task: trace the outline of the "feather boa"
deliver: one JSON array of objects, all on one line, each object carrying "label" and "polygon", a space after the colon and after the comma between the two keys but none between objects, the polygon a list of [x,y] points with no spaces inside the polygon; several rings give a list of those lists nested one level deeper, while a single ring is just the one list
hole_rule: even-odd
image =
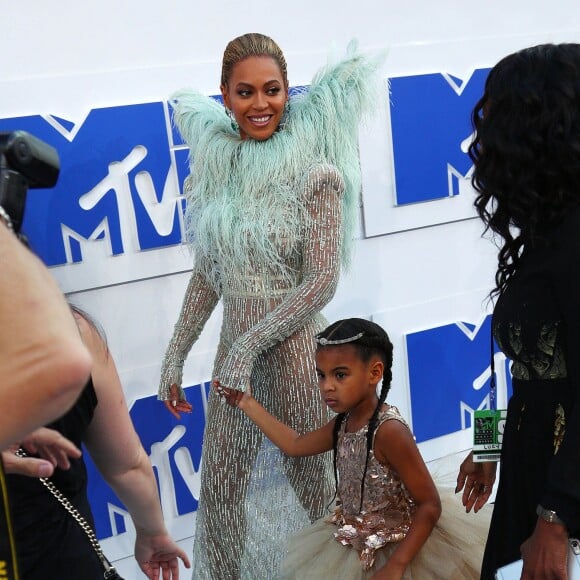
[{"label": "feather boa", "polygon": [[191,90],[182,90],[172,95],[173,121],[189,147],[191,172],[187,186],[186,235],[195,250],[210,258],[209,263],[220,264],[220,270],[235,276],[263,264],[286,276],[287,253],[299,245],[306,224],[305,219],[303,191],[308,174],[313,167],[330,164],[336,167],[344,180],[342,238],[342,264],[348,266],[360,202],[361,178],[358,150],[358,126],[364,114],[376,107],[378,95],[377,71],[383,57],[370,58],[358,52],[356,44],[351,42],[344,59],[336,63],[330,63],[319,71],[306,91],[291,97],[284,127],[265,141],[241,140],[224,109],[217,101]]}]

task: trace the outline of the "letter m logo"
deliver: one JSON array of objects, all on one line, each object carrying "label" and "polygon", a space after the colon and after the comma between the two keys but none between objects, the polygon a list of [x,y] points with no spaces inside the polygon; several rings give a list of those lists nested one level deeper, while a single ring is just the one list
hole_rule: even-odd
[{"label": "letter m logo", "polygon": [[466,152],[472,131],[470,117],[474,105],[483,93],[484,85],[489,69],[478,69],[464,81],[446,74],[430,74],[390,78],[390,103],[396,195],[397,205],[401,205],[445,198],[459,194],[458,180],[468,177],[472,164]]},{"label": "letter m logo", "polygon": [[51,190],[29,190],[23,228],[36,252],[51,266],[83,261],[83,244],[105,244],[107,256],[141,251],[181,243],[180,215],[183,209],[170,151],[170,134],[164,102],[154,102],[90,110],[85,119],[75,123],[53,116],[34,115],[0,120],[0,131],[26,130],[55,147],[59,153],[61,170],[57,186]]}]

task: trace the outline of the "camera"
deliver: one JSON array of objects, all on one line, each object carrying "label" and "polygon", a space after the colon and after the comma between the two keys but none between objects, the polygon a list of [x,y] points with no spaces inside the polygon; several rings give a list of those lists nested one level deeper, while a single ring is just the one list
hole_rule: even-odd
[{"label": "camera", "polygon": [[23,221],[27,190],[31,188],[51,188],[57,183],[60,167],[59,157],[55,148],[27,132],[18,130],[11,132],[0,132],[0,205],[10,216],[15,232],[19,232]]}]

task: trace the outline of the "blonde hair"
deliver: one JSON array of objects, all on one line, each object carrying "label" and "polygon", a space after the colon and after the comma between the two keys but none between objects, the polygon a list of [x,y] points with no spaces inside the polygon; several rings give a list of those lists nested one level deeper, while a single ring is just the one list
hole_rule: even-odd
[{"label": "blonde hair", "polygon": [[248,33],[233,39],[229,42],[225,49],[222,61],[221,86],[227,87],[234,67],[237,63],[249,57],[254,57],[265,56],[273,58],[279,66],[284,82],[285,86],[288,87],[287,73],[287,65],[283,52],[273,39],[267,36],[259,33]]}]

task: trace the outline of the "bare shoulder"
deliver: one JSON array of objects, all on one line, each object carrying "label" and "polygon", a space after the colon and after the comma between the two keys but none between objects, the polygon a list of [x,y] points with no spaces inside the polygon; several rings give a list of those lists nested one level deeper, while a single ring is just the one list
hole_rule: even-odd
[{"label": "bare shoulder", "polygon": [[397,410],[395,413],[387,413],[387,417],[383,420],[377,429],[374,440],[374,452],[378,461],[382,463],[396,463],[397,458],[401,456],[417,449],[414,437],[409,427]]},{"label": "bare shoulder", "polygon": [[414,438],[409,428],[406,423],[395,418],[389,418],[380,424],[375,435],[375,444],[379,444],[383,443],[388,444],[396,444],[402,440],[414,442]]}]

